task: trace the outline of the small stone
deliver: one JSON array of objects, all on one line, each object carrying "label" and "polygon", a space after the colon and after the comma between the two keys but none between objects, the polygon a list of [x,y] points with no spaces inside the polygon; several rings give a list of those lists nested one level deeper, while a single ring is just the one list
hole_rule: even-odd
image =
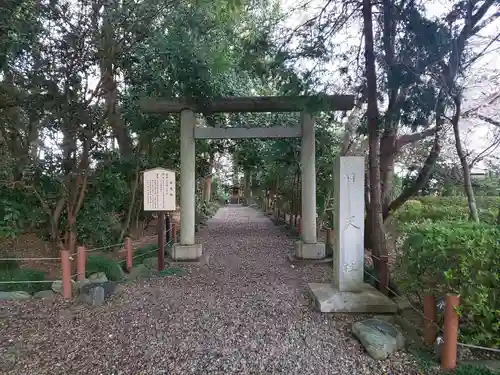
[{"label": "small stone", "polygon": [[6,301],[11,300],[26,300],[31,298],[31,296],[29,293],[22,291],[14,291],[8,292],[0,291],[0,300]]},{"label": "small stone", "polygon": [[34,298],[43,299],[51,299],[55,297],[55,293],[51,290],[41,290],[43,291],[36,292],[33,296]]},{"label": "small stone", "polygon": [[368,319],[363,321],[357,322],[352,326],[352,332],[360,341],[371,357],[377,360],[382,360],[387,358],[391,354],[398,350],[403,349],[405,344],[405,337],[392,325],[385,321],[377,319]]},{"label": "small stone", "polygon": [[106,282],[109,280],[104,272],[98,272],[96,273],[92,274],[87,278],[89,279],[91,283],[101,283]]}]

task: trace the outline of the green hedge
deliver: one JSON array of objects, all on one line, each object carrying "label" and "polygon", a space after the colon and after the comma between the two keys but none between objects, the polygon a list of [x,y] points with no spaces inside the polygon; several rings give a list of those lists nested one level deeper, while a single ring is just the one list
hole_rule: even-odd
[{"label": "green hedge", "polygon": [[155,257],[157,254],[158,245],[156,244],[151,244],[149,245],[145,245],[142,247],[138,248],[133,251],[133,265],[134,267],[141,264],[146,258]]},{"label": "green hedge", "polygon": [[[38,270],[25,268],[18,268],[14,269],[10,268],[11,269],[0,269],[0,281],[45,281],[45,276],[43,272]],[[50,289],[51,285],[50,283],[38,283],[36,282],[24,283],[20,283],[4,284],[0,284],[0,291],[24,291],[32,294],[45,289]]]},{"label": "green hedge", "polygon": [[425,221],[405,226],[406,239],[396,265],[396,278],[404,292],[411,293],[431,290],[437,295],[443,295],[448,292],[458,293],[461,297],[461,313],[467,327],[460,333],[466,343],[500,347],[500,231],[499,226],[458,221],[442,222]]},{"label": "green hedge", "polygon": [[118,261],[99,255],[92,255],[87,257],[86,265],[85,269],[87,277],[92,274],[100,272],[104,272],[109,280],[115,281],[119,281],[122,277],[123,273],[119,269],[123,266]]},{"label": "green hedge", "polygon": [[[394,217],[399,224],[422,222],[426,220],[443,221],[466,221],[469,217],[469,211],[466,198],[462,197],[436,197],[423,197],[406,202],[405,205],[394,213]],[[500,197],[477,197],[477,204],[480,221],[486,223],[494,224],[496,221],[500,204]]]}]

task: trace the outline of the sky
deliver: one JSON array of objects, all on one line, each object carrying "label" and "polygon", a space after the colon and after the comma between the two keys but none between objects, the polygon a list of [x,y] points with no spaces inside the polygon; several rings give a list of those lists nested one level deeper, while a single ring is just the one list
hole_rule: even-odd
[{"label": "sky", "polygon": [[[492,51],[474,63],[467,80],[466,85],[467,89],[464,94],[463,111],[482,104],[489,93],[497,91],[500,83],[500,75],[495,74],[496,63],[500,58],[500,41],[490,46]],[[466,119],[462,119],[460,125],[464,146],[474,152],[480,152],[491,144],[492,132],[500,130],[481,121],[473,121]],[[307,0],[281,0],[281,7],[290,15],[285,22],[285,26],[292,29],[303,23],[319,12],[325,4],[325,0],[313,0],[307,1],[309,5],[307,10],[294,11]],[[349,27],[336,35],[333,40],[339,50],[345,51],[352,47],[358,46],[361,40],[362,30],[362,24],[349,24]],[[440,18],[450,12],[453,2],[446,0],[435,0],[426,2],[426,12],[430,18]],[[491,39],[490,35],[498,35],[500,31],[500,19],[498,19],[482,31],[483,38],[477,38],[472,41],[474,51],[482,51],[486,43]],[[481,113],[486,114],[500,121],[500,101],[494,105],[490,105],[481,109]],[[325,78],[329,81],[335,81],[338,74],[339,63],[334,61],[328,66],[330,73]],[[455,151],[453,147],[445,147],[446,151],[454,155]],[[302,66],[307,69],[312,67],[311,63],[303,62]],[[478,164],[475,172],[484,169],[484,164]]]}]

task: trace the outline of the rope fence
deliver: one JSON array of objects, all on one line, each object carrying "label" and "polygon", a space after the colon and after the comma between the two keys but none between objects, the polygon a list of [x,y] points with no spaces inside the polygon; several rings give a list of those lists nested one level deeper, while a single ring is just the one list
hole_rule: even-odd
[{"label": "rope fence", "polygon": [[[400,298],[405,298],[407,301],[409,306],[416,312],[429,324],[433,325],[440,333],[444,334],[445,330],[441,326],[436,323],[435,318],[428,317],[425,313],[416,307],[412,304],[409,298],[397,292],[392,289],[387,285],[385,285],[385,288],[396,296]],[[457,342],[456,345],[459,346],[471,348],[498,353],[500,353],[500,349],[481,346],[463,343]],[[382,285],[381,280],[364,269],[364,273],[366,274],[375,281]],[[371,257],[379,261],[385,262],[385,260],[372,254],[371,253]],[[446,311],[446,301],[443,305],[443,310]],[[433,299],[434,305],[435,303],[435,299]],[[446,328],[446,321],[445,326]]]},{"label": "rope fence", "polygon": [[33,283],[52,283],[56,281],[57,280],[25,280],[19,281],[15,280],[11,280],[9,281],[0,281],[0,284],[14,284]]},{"label": "rope fence", "polygon": [[39,261],[60,260],[60,257],[53,257],[29,258],[17,258],[13,257],[15,258],[0,258],[1,261]]},{"label": "rope fence", "polygon": [[[131,272],[133,267],[133,260],[155,252],[158,254],[159,261],[158,264],[159,272],[164,270],[164,251],[176,241],[177,237],[177,224],[172,222],[167,230],[162,232],[162,236],[156,235],[141,238],[140,240],[132,241],[131,237],[126,237],[123,242],[111,245],[87,249],[83,246],[78,246],[76,252],[71,253],[66,248],[60,251],[60,257],[20,258],[11,257],[7,258],[0,258],[0,261],[59,261],[61,265],[61,280],[4,280],[0,281],[0,285],[17,284],[26,284],[47,283],[62,282],[62,295],[64,299],[72,299],[72,284],[75,279],[78,281],[85,279],[87,258],[88,254],[94,252],[119,247],[125,250],[125,259],[119,260],[118,264],[126,263],[125,267],[127,272]],[[159,246],[145,252],[140,252],[134,256],[134,248],[153,238],[159,238]],[[72,274],[72,262],[76,260],[76,273]],[[157,251],[163,246],[163,252]]]},{"label": "rope fence", "polygon": [[105,250],[114,248],[123,246],[123,242],[119,242],[121,243],[118,243],[110,245],[99,247],[87,249],[86,250],[87,253],[92,252]]}]

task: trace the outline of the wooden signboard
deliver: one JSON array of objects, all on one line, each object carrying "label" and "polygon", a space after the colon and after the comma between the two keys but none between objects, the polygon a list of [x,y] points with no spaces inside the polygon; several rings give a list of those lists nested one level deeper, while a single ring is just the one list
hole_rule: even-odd
[{"label": "wooden signboard", "polygon": [[168,243],[171,235],[170,220],[165,221],[165,213],[169,211],[176,211],[175,171],[168,170],[163,168],[156,168],[144,171],[143,176],[144,198],[144,211],[156,211],[158,214],[158,247],[157,251],[158,263],[158,270],[163,272],[165,264],[164,260],[166,243]]},{"label": "wooden signboard", "polygon": [[171,211],[176,211],[175,171],[168,170],[163,168],[156,168],[144,171],[143,177],[144,195],[144,211],[156,211],[160,212]]}]

